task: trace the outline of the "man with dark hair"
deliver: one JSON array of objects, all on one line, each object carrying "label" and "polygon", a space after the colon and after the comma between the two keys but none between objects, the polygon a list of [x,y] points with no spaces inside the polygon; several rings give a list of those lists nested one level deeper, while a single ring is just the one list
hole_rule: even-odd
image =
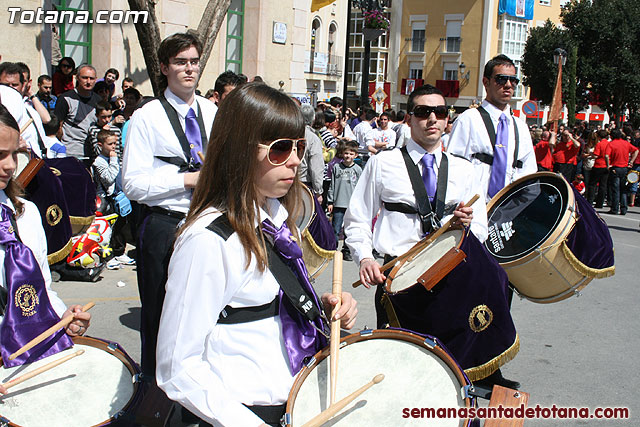
[{"label": "man with dark hair", "polygon": [[606,149],[605,160],[606,166],[610,173],[609,182],[611,200],[609,214],[615,214],[626,215],[627,211],[627,193],[625,183],[628,169],[634,162],[638,154],[638,149],[625,139],[623,132],[616,128],[610,131],[611,140]]},{"label": "man with dark hair", "polygon": [[35,95],[38,99],[44,106],[51,115],[53,115],[57,98],[56,96],[52,94],[52,80],[50,76],[46,75],[42,75],[38,77],[37,83],[38,85],[38,90]]},{"label": "man with dark hair", "polygon": [[238,86],[242,85],[243,82],[239,75],[230,70],[227,70],[218,76],[214,85],[213,99],[217,106],[227,95],[229,93]]},{"label": "man with dark hair", "polygon": [[93,92],[96,80],[96,70],[92,65],[82,64],[77,68],[76,83],[76,88],[63,93],[59,95],[54,113],[63,124],[63,133],[62,142],[66,147],[67,155],[78,158],[84,161],[86,166],[90,167],[92,163],[90,159],[92,156],[91,151],[86,151],[85,149],[89,126],[96,121],[95,106],[100,100],[100,96]]},{"label": "man with dark hair", "polygon": [[361,157],[368,158],[368,151],[366,143],[366,138],[368,133],[372,131],[375,121],[377,117],[377,113],[371,108],[364,109],[364,116],[362,120],[353,130],[355,136],[359,146],[359,153]]},{"label": "man with dark hair", "polygon": [[342,98],[335,96],[333,97],[331,97],[329,102],[332,107],[336,108],[341,109],[343,102]]},{"label": "man with dark hair", "polygon": [[200,75],[200,56],[202,52],[202,44],[194,32],[172,34],[161,42],[158,53],[162,78],[161,85],[164,91],[159,97],[138,108],[130,119],[124,153],[122,174],[124,191],[128,198],[141,204],[143,212],[139,227],[140,233],[137,249],[137,276],[142,308],[141,330],[142,346],[142,372],[149,378],[155,378],[155,352],[159,322],[165,291],[168,263],[178,224],[187,215],[193,190],[196,185],[217,107],[209,101],[195,94]]},{"label": "man with dark hair", "polygon": [[[432,85],[425,85],[413,90],[408,101],[410,138],[403,148],[379,152],[368,161],[354,191],[344,219],[346,242],[359,266],[360,279],[366,286],[377,285],[375,301],[378,328],[388,324],[438,336],[451,351],[465,369],[478,368],[476,378],[481,377],[480,372],[489,372],[517,353],[517,340],[514,326],[509,317],[506,296],[506,280],[494,283],[495,274],[506,279],[501,268],[480,245],[487,238],[487,219],[483,191],[474,169],[469,161],[442,151],[441,137],[448,120],[448,110],[443,93]],[[454,276],[465,283],[439,282],[431,293],[420,287],[406,292],[406,299],[392,303],[383,297],[384,273],[373,255],[373,250],[385,255],[385,263],[405,253],[426,235],[432,233],[449,219],[453,219],[457,225],[469,226],[471,231],[464,239],[475,251],[466,253],[472,263],[461,263]],[[481,334],[469,326],[469,312],[475,307],[488,302],[504,323],[499,326],[495,324]],[[486,270],[469,272],[473,265],[486,267],[491,274],[466,280],[473,273],[481,276]],[[470,311],[457,311],[461,295],[465,296]],[[476,193],[480,199],[471,207],[463,207]],[[420,319],[421,325],[411,327],[411,319]],[[509,329],[511,340],[502,338]],[[449,296],[450,286],[458,289]],[[370,224],[377,217],[373,231]],[[489,289],[496,290],[491,298]]]},{"label": "man with dark hair", "polygon": [[480,108],[469,109],[458,116],[452,128],[447,149],[449,153],[467,158],[479,171],[478,175],[484,187],[487,200],[491,199],[498,191],[520,177],[537,171],[536,161],[529,130],[523,121],[514,117],[509,104],[519,81],[513,61],[505,55],[498,55],[489,61],[484,68],[483,82],[487,95]]},{"label": "man with dark hair", "polygon": [[391,148],[395,146],[396,138],[396,134],[389,126],[391,119],[390,114],[386,112],[382,112],[377,121],[378,126],[367,133],[365,137],[365,143],[369,152],[372,154],[376,154],[381,150]]},{"label": "man with dark hair", "polygon": [[109,68],[105,73],[104,77],[96,81],[96,83],[102,82],[102,81],[106,83],[108,89],[109,95],[107,99],[111,99],[115,92],[115,83],[119,78],[119,73],[117,69],[113,68]]}]

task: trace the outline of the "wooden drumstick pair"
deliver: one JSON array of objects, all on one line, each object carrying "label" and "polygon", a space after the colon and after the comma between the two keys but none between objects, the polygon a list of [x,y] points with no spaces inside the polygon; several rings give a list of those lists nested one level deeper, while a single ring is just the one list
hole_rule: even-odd
[{"label": "wooden drumstick pair", "polygon": [[83,354],[85,350],[79,350],[40,367],[28,373],[16,378],[1,384],[0,386],[8,389],[25,381],[34,377],[59,365],[73,358]]},{"label": "wooden drumstick pair", "polygon": [[[9,360],[13,360],[20,355],[34,347],[52,335],[56,332],[61,328],[65,328],[72,322],[74,318],[73,313],[72,315],[67,316],[33,339],[22,347],[17,351],[9,356]],[[82,311],[85,312],[92,308],[95,304],[94,302],[90,302],[83,306]]]},{"label": "wooden drumstick pair", "polygon": [[[415,245],[407,252],[383,265],[379,270],[383,272],[392,267],[400,260],[409,258],[409,259],[420,252],[453,226],[453,223],[458,219],[453,215],[443,226],[423,239]],[[463,207],[470,207],[479,199],[479,195],[475,194]],[[359,280],[351,284],[355,288],[361,285],[363,281]]]}]

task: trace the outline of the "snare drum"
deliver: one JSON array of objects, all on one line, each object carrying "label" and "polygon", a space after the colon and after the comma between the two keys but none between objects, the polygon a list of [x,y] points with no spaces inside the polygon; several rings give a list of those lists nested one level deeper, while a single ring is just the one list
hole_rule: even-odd
[{"label": "snare drum", "polygon": [[303,258],[311,279],[319,276],[333,258],[333,255],[337,246],[333,230],[320,205],[309,189],[305,185],[301,185],[301,194],[302,204],[301,211],[296,222],[301,233],[302,241],[300,245],[303,253]]},{"label": "snare drum", "polygon": [[421,285],[430,290],[455,267],[466,258],[466,255],[460,248],[465,236],[464,230],[451,230],[444,233],[422,250],[413,256],[402,259],[396,263],[388,275],[385,284],[385,291],[390,294],[396,294],[403,291],[412,286]]},{"label": "snare drum", "polygon": [[[404,408],[469,408],[475,405],[475,400],[468,396],[469,381],[447,350],[433,337],[424,337],[401,330],[368,330],[342,338],[339,355],[336,401],[342,399],[370,381],[376,374],[384,374],[384,380],[369,389],[344,408],[329,421],[329,425],[341,426],[406,425],[423,425],[427,420],[402,417]],[[329,348],[327,347],[315,355],[311,362],[301,370],[296,378],[288,399],[285,418],[288,426],[301,426],[328,408],[330,395],[329,366]],[[470,420],[452,419],[428,419],[429,425],[446,426],[467,426]]]},{"label": "snare drum", "polygon": [[579,293],[593,278],[613,275],[613,246],[606,224],[599,218],[589,203],[571,187],[561,175],[549,172],[539,172],[521,178],[498,192],[487,206],[489,231],[485,246],[506,271],[512,284],[520,295],[534,302],[543,303],[557,302]]},{"label": "snare drum", "polygon": [[8,426],[47,427],[51,426],[82,427],[98,425],[102,426],[117,423],[117,419],[130,412],[138,402],[141,389],[136,381],[139,368],[117,344],[89,337],[73,337],[74,346],[55,355],[30,364],[11,368],[0,368],[2,382],[19,376],[70,353],[83,349],[85,353],[11,388],[8,394],[0,397],[0,418],[8,420]]},{"label": "snare drum", "polygon": [[634,184],[639,182],[640,178],[640,172],[636,170],[632,169],[627,174],[627,180],[628,184]]}]

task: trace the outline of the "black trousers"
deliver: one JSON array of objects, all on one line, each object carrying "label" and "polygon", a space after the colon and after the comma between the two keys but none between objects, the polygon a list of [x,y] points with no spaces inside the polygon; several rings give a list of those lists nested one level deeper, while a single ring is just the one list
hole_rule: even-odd
[{"label": "black trousers", "polygon": [[142,372],[146,375],[155,378],[156,359],[155,354],[159,324],[165,293],[165,285],[167,280],[169,259],[170,259],[178,225],[180,219],[149,211],[141,223],[137,257],[137,279],[142,308],[141,317],[141,341],[142,345],[141,358]]},{"label": "black trousers", "polygon": [[[609,171],[605,168],[598,168],[594,167],[592,170],[589,182],[590,191],[588,191],[588,194],[595,198],[595,204],[597,208],[602,208],[604,204],[606,196],[608,192],[608,183]],[[593,199],[588,201],[593,202]]]}]

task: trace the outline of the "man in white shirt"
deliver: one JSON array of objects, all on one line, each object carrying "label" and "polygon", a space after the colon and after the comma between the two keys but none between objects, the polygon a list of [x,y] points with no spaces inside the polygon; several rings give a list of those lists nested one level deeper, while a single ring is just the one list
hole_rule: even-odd
[{"label": "man in white shirt", "polygon": [[[415,90],[408,99],[409,123],[411,137],[403,148],[382,152],[370,158],[356,186],[344,219],[346,240],[359,267],[360,280],[367,286],[377,284],[375,300],[378,328],[388,323],[436,336],[441,339],[465,369],[474,369],[479,373],[473,380],[481,378],[515,355],[519,348],[515,328],[509,314],[506,295],[506,274],[480,244],[487,238],[487,220],[483,189],[474,169],[468,160],[442,152],[441,137],[448,120],[448,111],[444,97],[438,89],[428,84]],[[471,233],[465,239],[474,252],[467,252],[467,262],[453,270],[455,278],[449,283],[446,275],[431,294],[423,289],[411,290],[407,298],[426,302],[419,307],[405,300],[396,305],[398,301],[387,303],[383,300],[383,284],[386,278],[373,256],[373,250],[385,255],[385,262],[403,254],[434,229],[428,218],[432,213],[441,224],[453,217],[455,226],[470,226]],[[467,320],[471,315],[460,306],[459,293],[473,301],[472,308],[487,304],[504,323],[498,326],[497,321],[484,331],[474,331]],[[471,207],[463,207],[476,193],[480,199]],[[390,303],[397,318],[386,318]],[[421,319],[420,326],[411,325],[410,319]],[[473,360],[469,359],[470,354],[482,354]],[[377,215],[377,220],[372,231],[371,224]],[[487,277],[470,279],[475,274]]]},{"label": "man in white shirt", "polygon": [[[522,176],[536,172],[537,168],[533,146],[527,125],[520,119],[513,117],[509,103],[519,82],[513,61],[504,55],[498,55],[485,64],[483,83],[488,95],[479,108],[467,110],[458,116],[452,128],[447,147],[449,153],[463,157],[470,161],[478,171],[478,176],[482,183],[487,201],[491,199],[499,190]],[[506,148],[495,141],[500,135],[501,126],[506,128],[508,143]],[[503,150],[505,161],[501,168],[495,159],[502,156],[493,146],[499,150]],[[490,186],[493,174],[494,185]]]},{"label": "man in white shirt", "polygon": [[396,134],[394,130],[389,127],[390,117],[388,113],[384,112],[380,114],[380,115],[377,121],[378,127],[368,132],[365,136],[365,143],[369,152],[372,154],[376,154],[380,151],[395,146],[396,138]]},{"label": "man in white shirt", "polygon": [[359,146],[359,154],[364,156],[368,159],[368,151],[366,143],[366,137],[368,133],[372,131],[373,125],[377,116],[377,114],[373,109],[367,108],[364,113],[364,119],[359,124],[354,127],[353,132],[355,136]]},{"label": "man in white shirt", "polygon": [[189,208],[192,192],[197,182],[202,161],[217,108],[214,103],[195,95],[200,73],[201,42],[192,32],[174,34],[162,41],[158,53],[165,91],[159,98],[148,103],[134,113],[129,126],[123,160],[123,185],[126,196],[142,205],[142,212],[138,245],[137,274],[142,307],[141,331],[142,343],[142,369],[145,376],[155,378],[155,353],[158,328],[165,290],[168,263],[178,223],[184,218]]}]

